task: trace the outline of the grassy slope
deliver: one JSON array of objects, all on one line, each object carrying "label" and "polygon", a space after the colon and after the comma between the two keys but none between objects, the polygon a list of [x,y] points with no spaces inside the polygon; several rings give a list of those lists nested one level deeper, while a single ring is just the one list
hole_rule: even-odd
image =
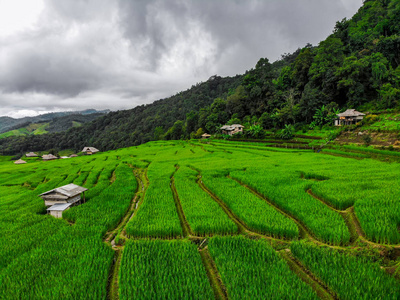
[{"label": "grassy slope", "polygon": [[[182,168],[191,167],[202,174],[221,173],[226,175],[233,172],[243,175],[264,171],[270,185],[278,190],[285,181],[293,184],[293,188],[287,191],[285,198],[291,201],[306,194],[304,186],[317,193],[323,199],[335,204],[343,200],[355,203],[356,217],[364,217],[360,225],[366,230],[367,238],[379,241],[389,238],[391,242],[399,243],[397,227],[400,223],[398,188],[399,169],[397,164],[387,164],[372,160],[359,160],[323,155],[311,152],[261,147],[249,147],[236,143],[213,145],[194,142],[171,141],[167,142],[154,142],[135,147],[65,160],[45,162],[33,160],[24,165],[14,165],[9,161],[0,161],[0,210],[5,213],[0,214],[0,286],[0,298],[37,298],[56,299],[61,297],[70,298],[105,298],[108,277],[114,254],[102,241],[105,232],[115,227],[129,207],[136,184],[129,166],[149,167],[150,187],[158,187],[170,191],[170,177],[178,163]],[[47,190],[71,182],[89,187],[86,204],[71,209],[65,216],[76,224],[71,226],[64,220],[56,220],[40,213],[44,212],[43,202],[37,195]],[[375,255],[378,251],[359,240],[350,247],[341,247],[346,251],[360,255],[374,253],[373,260],[379,260],[385,252]],[[178,217],[172,197],[167,204],[171,209],[171,218]],[[158,219],[153,220],[156,225],[164,218],[170,218],[161,212]],[[145,206],[141,206],[138,211],[151,216],[152,209],[142,210]],[[145,288],[158,290],[150,280]],[[286,239],[280,247],[285,247],[292,242]],[[311,239],[306,235],[300,235],[301,239]],[[150,231],[143,237],[155,235]],[[52,283],[51,289],[47,288],[50,279]],[[370,226],[383,230],[373,231]],[[364,291],[356,291],[361,297]],[[53,267],[47,269],[49,261]],[[128,276],[138,276],[133,272]],[[262,214],[262,210],[253,213]],[[130,222],[138,218],[137,214]],[[144,205],[148,199],[146,194]]]}]

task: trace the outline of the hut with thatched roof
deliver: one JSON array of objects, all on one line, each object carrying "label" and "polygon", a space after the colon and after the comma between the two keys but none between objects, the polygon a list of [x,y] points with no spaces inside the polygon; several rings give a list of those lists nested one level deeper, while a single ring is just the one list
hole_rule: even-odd
[{"label": "hut with thatched roof", "polygon": [[70,158],[77,157],[79,156],[76,154],[72,154],[69,156]]},{"label": "hut with thatched roof", "polygon": [[84,147],[82,151],[83,152],[87,155],[91,155],[97,152],[99,152],[99,150],[93,147]]},{"label": "hut with thatched roof", "polygon": [[207,133],[205,133],[201,136],[203,140],[204,139],[207,139],[211,137],[211,135]]},{"label": "hut with thatched roof", "polygon": [[14,164],[24,164],[27,162],[21,159],[19,159],[15,161]]},{"label": "hut with thatched roof", "polygon": [[37,154],[33,152],[29,152],[28,154],[27,152],[25,156],[28,157],[38,157],[38,155]]},{"label": "hut with thatched roof", "polygon": [[357,111],[354,109],[348,109],[344,112],[339,114],[337,114],[337,118],[335,121],[335,126],[351,125],[361,121],[365,115],[365,114],[362,113]]},{"label": "hut with thatched roof", "polygon": [[44,161],[55,160],[53,159],[58,159],[58,157],[57,157],[52,154],[46,154],[48,155],[43,155],[42,158]]}]

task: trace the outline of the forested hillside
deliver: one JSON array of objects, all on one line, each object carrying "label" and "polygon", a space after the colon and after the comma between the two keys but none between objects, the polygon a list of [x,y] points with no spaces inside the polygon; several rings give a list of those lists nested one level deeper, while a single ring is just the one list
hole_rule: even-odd
[{"label": "forested hillside", "polygon": [[204,131],[215,133],[222,124],[231,123],[258,124],[266,129],[283,127],[288,124],[299,126],[309,126],[317,110],[322,117],[334,114],[338,109],[353,108],[363,111],[398,109],[400,104],[400,2],[393,0],[367,0],[351,20],[338,21],[331,35],[317,46],[308,45],[292,54],[284,54],[280,60],[271,64],[267,58],[261,58],[253,68],[241,76],[222,78],[215,75],[208,80],[174,96],[129,110],[114,112],[79,128],[74,128],[65,133],[26,137],[8,138],[0,141],[0,151],[5,154],[12,154],[29,150],[33,151],[54,148],[80,148],[84,145],[91,145],[103,150],[136,145],[152,140],[197,137]]}]

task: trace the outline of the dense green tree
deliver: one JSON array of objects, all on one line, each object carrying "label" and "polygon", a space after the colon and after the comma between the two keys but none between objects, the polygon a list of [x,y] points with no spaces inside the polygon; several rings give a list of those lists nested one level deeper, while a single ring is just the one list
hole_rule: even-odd
[{"label": "dense green tree", "polygon": [[187,136],[188,136],[197,129],[198,119],[198,114],[194,111],[189,112],[191,113],[186,114],[186,125],[185,123],[186,132]]},{"label": "dense green tree", "polygon": [[236,89],[234,93],[227,97],[227,109],[228,113],[232,115],[235,114],[239,117],[237,118],[242,118],[248,113],[246,105],[247,105],[247,99],[248,97],[244,88],[242,84],[236,88]]},{"label": "dense green tree", "polygon": [[163,127],[161,126],[157,126],[154,130],[154,140],[158,140],[162,139],[164,132]]},{"label": "dense green tree", "polygon": [[184,122],[180,120],[179,120],[175,122],[173,126],[169,129],[168,130],[165,135],[165,138],[169,140],[174,140],[183,138],[185,133]]}]

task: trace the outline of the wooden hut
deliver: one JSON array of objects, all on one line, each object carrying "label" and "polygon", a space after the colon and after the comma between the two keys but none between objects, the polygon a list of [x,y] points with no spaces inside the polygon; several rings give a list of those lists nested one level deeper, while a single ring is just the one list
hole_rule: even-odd
[{"label": "wooden hut", "polygon": [[42,158],[44,161],[55,160],[53,159],[58,159],[58,157],[57,157],[52,154],[46,154],[48,155],[43,155]]},{"label": "wooden hut", "polygon": [[207,133],[205,133],[201,136],[203,140],[204,139],[207,139],[211,137],[211,135]]},{"label": "wooden hut", "polygon": [[358,122],[362,120],[365,115],[365,114],[362,113],[357,111],[354,109],[347,109],[346,111],[337,115],[337,119],[335,121],[335,126],[339,126],[356,124]]},{"label": "wooden hut", "polygon": [[33,152],[29,152],[28,154],[27,152],[25,156],[28,157],[38,157],[38,155],[37,154]]},{"label": "wooden hut", "polygon": [[231,135],[235,134],[239,132],[243,132],[243,130],[244,126],[239,124],[233,124],[231,125],[225,125],[220,128],[221,129],[223,134],[226,134]]},{"label": "wooden hut", "polygon": [[69,156],[70,158],[77,157],[79,156],[76,154],[72,154]]},{"label": "wooden hut", "polygon": [[72,204],[70,203],[57,203],[51,206],[52,207],[47,208],[47,213],[57,218],[62,218],[62,214],[65,210],[69,209]]},{"label": "wooden hut", "polygon": [[91,155],[97,152],[99,152],[99,150],[93,147],[84,147],[82,151],[83,152],[87,155]]},{"label": "wooden hut", "polygon": [[15,161],[14,164],[24,164],[27,162],[21,159],[19,159]]},{"label": "wooden hut", "polygon": [[84,192],[89,190],[85,188],[71,183],[67,185],[60,187],[54,189],[43,193],[39,195],[45,202],[46,207],[52,206],[56,204],[66,204],[68,203],[72,205],[79,205],[81,202],[81,194],[83,194],[83,202],[85,202]]}]

